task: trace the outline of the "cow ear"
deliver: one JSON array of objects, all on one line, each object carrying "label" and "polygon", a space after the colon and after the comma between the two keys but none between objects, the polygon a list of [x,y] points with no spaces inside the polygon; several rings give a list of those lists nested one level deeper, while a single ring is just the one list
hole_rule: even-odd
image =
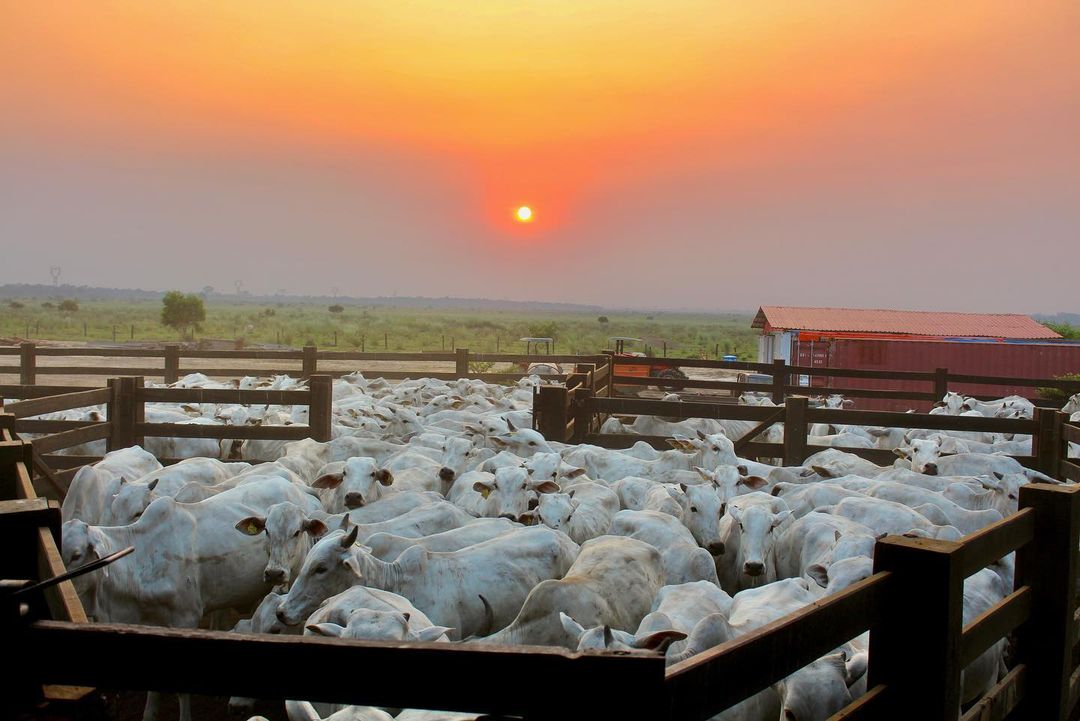
[{"label": "cow ear", "polygon": [[768,481],[762,477],[756,476],[747,476],[739,479],[736,485],[742,485],[752,490],[757,490],[767,485]]},{"label": "cow ear", "polygon": [[680,482],[679,484],[680,490],[684,493],[685,493],[688,487],[686,483],[684,483]]},{"label": "cow ear", "polygon": [[343,626],[333,623],[319,623],[306,625],[306,629],[310,631],[315,635],[330,637],[341,637],[344,630]]},{"label": "cow ear", "polygon": [[302,529],[306,532],[314,537],[319,537],[325,534],[328,529],[323,521],[316,519],[309,519],[304,522]]},{"label": "cow ear", "polygon": [[394,480],[392,473],[387,469],[383,468],[376,471],[376,478],[382,485],[387,486],[391,485]]},{"label": "cow ear", "polygon": [[612,646],[614,642],[614,637],[610,626],[605,624],[603,628],[603,635],[604,645],[606,649]]},{"label": "cow ear", "polygon": [[564,474],[564,477],[569,478],[575,478],[582,475],[586,473],[586,469],[582,468],[574,468]]},{"label": "cow ear", "polygon": [[737,470],[740,476],[748,476],[749,470],[746,465],[741,465],[741,464],[737,466]]},{"label": "cow ear", "polygon": [[539,493],[558,493],[561,489],[558,483],[550,480],[544,480],[535,486],[534,490]]},{"label": "cow ear", "polygon": [[341,540],[341,546],[344,548],[350,548],[356,541],[358,536],[359,526],[357,525],[353,525],[352,530],[344,535]]},{"label": "cow ear", "polygon": [[814,563],[807,567],[806,571],[806,575],[810,577],[813,581],[823,588],[827,588],[829,580],[827,570],[823,565]]},{"label": "cow ear", "polygon": [[418,631],[411,632],[417,642],[433,642],[437,641],[445,635],[450,634],[454,629],[450,627],[435,626],[431,626]]},{"label": "cow ear", "polygon": [[332,473],[321,476],[311,484],[313,488],[326,489],[336,488],[343,482],[344,478],[343,473]]},{"label": "cow ear", "polygon": [[259,517],[251,516],[237,522],[234,527],[242,533],[251,536],[257,536],[265,530],[265,519]]},{"label": "cow ear", "polygon": [[345,566],[350,569],[361,582],[364,580],[363,572],[359,565],[359,563],[354,555],[350,555],[344,562]]},{"label": "cow ear", "polygon": [[1000,472],[994,471],[993,474],[998,481],[1004,480],[1005,476],[1004,474]]},{"label": "cow ear", "polygon": [[634,648],[646,649],[660,653],[665,653],[670,645],[676,642],[687,638],[687,634],[681,631],[671,629],[656,632],[635,640],[633,644]]},{"label": "cow ear", "polygon": [[699,475],[703,480],[716,482],[715,481],[714,477],[710,472],[705,469],[701,467],[695,466],[694,469]]},{"label": "cow ear", "polygon": [[523,513],[518,516],[518,522],[526,526],[534,526],[539,524],[539,516],[535,510],[530,510],[524,513]]},{"label": "cow ear", "polygon": [[559,612],[559,616],[561,624],[566,633],[576,639],[578,639],[585,633],[585,629],[575,620],[570,616],[563,612]]},{"label": "cow ear", "polygon": [[158,484],[160,479],[156,478],[152,480],[147,484],[147,491],[154,491]]},{"label": "cow ear", "polygon": [[855,654],[845,663],[845,680],[848,686],[850,686],[860,679],[866,673],[868,665],[868,653],[861,652]]},{"label": "cow ear", "polygon": [[837,531],[834,531],[834,542],[839,542],[842,536],[841,532],[839,530],[835,530]]},{"label": "cow ear", "polygon": [[473,490],[478,493],[485,499],[487,499],[493,489],[489,482],[481,481],[476,481],[473,486]]},{"label": "cow ear", "polygon": [[791,518],[792,514],[789,510],[783,510],[774,515],[772,522],[772,526],[775,528],[780,526]]},{"label": "cow ear", "polygon": [[812,468],[813,471],[824,478],[832,478],[837,476],[830,470],[821,466],[814,465]]},{"label": "cow ear", "polygon": [[897,456],[903,459],[908,459],[907,453],[904,449],[900,448],[894,448],[893,453]]}]

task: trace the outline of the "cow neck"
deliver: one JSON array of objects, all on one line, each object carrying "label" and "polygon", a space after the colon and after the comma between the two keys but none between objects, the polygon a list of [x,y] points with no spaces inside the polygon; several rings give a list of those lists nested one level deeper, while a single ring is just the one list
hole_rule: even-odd
[{"label": "cow neck", "polygon": [[364,584],[371,587],[394,592],[399,588],[404,576],[401,570],[393,563],[388,563],[376,558],[370,553],[354,545],[351,550],[353,556],[359,564],[364,577]]}]

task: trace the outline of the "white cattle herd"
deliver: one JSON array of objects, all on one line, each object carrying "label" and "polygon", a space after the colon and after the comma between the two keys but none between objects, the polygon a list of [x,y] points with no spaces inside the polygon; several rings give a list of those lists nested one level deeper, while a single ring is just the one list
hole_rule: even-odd
[{"label": "white cattle herd", "polygon": [[[536,645],[666,654],[669,665],[738,637],[871,575],[874,541],[888,533],[957,540],[1017,511],[1018,486],[1046,478],[1001,453],[1030,454],[1030,438],[847,426],[814,428],[809,441],[825,446],[894,448],[901,458],[886,468],[833,448],[823,448],[797,467],[777,467],[736,457],[733,442],[756,424],[737,421],[638,419],[629,429],[612,420],[606,429],[669,434],[673,449],[659,452],[643,442],[624,450],[549,442],[531,427],[532,376],[509,388],[472,380],[368,380],[357,372],[333,383],[333,440],[216,442],[194,439],[161,439],[110,453],[76,475],[63,504],[63,558],[71,568],[132,545],[135,553],[75,582],[88,613],[94,620],[188,628],[234,622],[238,633],[310,634],[374,640]],[[869,646],[865,634],[718,716],[719,720],[806,721],[827,718],[864,691]],[[306,422],[306,407],[147,404],[147,421],[278,425]],[[290,720],[342,719],[471,720],[475,714],[333,706],[297,700],[285,704]],[[1010,556],[964,582],[964,620],[968,622],[1008,594],[1013,584]],[[1020,397],[982,403],[949,393],[934,412],[1030,418],[1032,405]],[[970,665],[963,675],[963,701],[970,702],[996,683],[1004,667],[1002,641]],[[224,387],[200,376],[188,376],[178,386]],[[161,700],[150,693],[144,717],[154,719]],[[253,701],[235,697],[232,709],[242,713]],[[1064,410],[1080,415],[1080,396],[1074,396]],[[297,387],[298,382],[281,376],[272,387]],[[190,720],[190,703],[181,695],[181,718]],[[157,456],[187,459],[162,468]],[[83,418],[101,409],[88,409],[64,418]]]}]

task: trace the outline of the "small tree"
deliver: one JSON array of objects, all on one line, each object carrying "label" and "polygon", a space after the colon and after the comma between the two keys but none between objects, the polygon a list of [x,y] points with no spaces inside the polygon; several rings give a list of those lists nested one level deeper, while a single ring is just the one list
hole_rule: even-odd
[{"label": "small tree", "polygon": [[336,314],[340,314],[344,311],[344,307],[339,304],[330,305],[328,309],[330,313]]},{"label": "small tree", "polygon": [[163,307],[161,317],[162,324],[180,332],[182,338],[190,335],[193,330],[199,329],[199,324],[205,320],[205,308],[202,298],[194,294],[185,294],[179,291],[170,291],[163,297]]},{"label": "small tree", "polygon": [[23,309],[25,306],[23,303],[16,300],[9,300],[8,303],[9,307],[13,310]]},{"label": "small tree", "polygon": [[599,316],[598,318],[598,322],[602,324],[606,324],[609,323],[609,318],[606,316]]},{"label": "small tree", "polygon": [[545,337],[556,338],[558,334],[558,324],[554,321],[546,321],[528,325],[528,329],[529,335],[535,337]]},{"label": "small tree", "polygon": [[75,300],[69,299],[65,299],[59,304],[58,309],[59,311],[67,313],[73,313],[79,311],[79,304]]}]

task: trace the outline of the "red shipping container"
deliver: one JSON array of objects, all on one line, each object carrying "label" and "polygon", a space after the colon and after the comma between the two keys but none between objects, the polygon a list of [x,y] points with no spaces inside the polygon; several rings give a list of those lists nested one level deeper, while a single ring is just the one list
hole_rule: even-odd
[{"label": "red shipping container", "polygon": [[[911,340],[882,340],[862,338],[825,338],[812,341],[793,341],[793,358],[796,365],[829,368],[930,372],[942,367],[955,374],[1047,379],[1080,372],[1080,343],[1064,342],[997,342],[946,340],[939,341]],[[813,378],[811,385],[816,388],[853,388],[928,392],[934,390],[931,382],[817,376]],[[1034,398],[1038,393],[1029,386],[950,383],[950,390],[969,395],[999,397],[1013,394]],[[854,398],[855,407],[868,410],[927,411],[933,404],[919,401]]]}]

